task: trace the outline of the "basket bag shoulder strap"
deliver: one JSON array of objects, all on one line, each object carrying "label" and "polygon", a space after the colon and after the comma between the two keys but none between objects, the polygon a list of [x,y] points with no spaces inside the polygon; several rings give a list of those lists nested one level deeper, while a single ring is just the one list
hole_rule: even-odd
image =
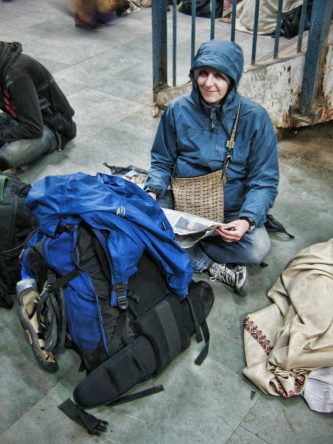
[{"label": "basket bag shoulder strap", "polygon": [[224,177],[225,173],[230,161],[232,160],[232,152],[234,147],[237,130],[238,126],[240,113],[242,104],[241,100],[240,102],[234,119],[232,130],[229,138],[226,143],[227,153],[224,161],[224,165],[222,171],[222,178]]}]

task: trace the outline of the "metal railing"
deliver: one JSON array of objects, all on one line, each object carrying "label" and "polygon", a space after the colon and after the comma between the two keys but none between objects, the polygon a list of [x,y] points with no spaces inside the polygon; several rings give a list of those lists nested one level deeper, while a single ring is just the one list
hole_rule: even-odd
[{"label": "metal railing", "polygon": [[[333,10],[333,0],[313,0],[310,26],[304,70],[300,103],[302,113],[310,113],[312,104],[315,98],[318,86],[319,67],[328,33]],[[168,71],[167,42],[167,0],[154,0],[152,6],[153,48],[153,93],[155,98],[156,93],[168,85],[167,75]],[[176,87],[177,59],[177,19],[178,11],[177,0],[173,0],[172,9],[172,85]],[[258,26],[260,10],[260,0],[255,0],[255,6],[252,38],[251,65],[256,65],[258,41]],[[283,0],[278,0],[278,6],[272,58],[278,60],[281,32],[281,21],[283,6]],[[302,52],[303,35],[307,19],[308,0],[304,0],[301,13],[296,52]],[[192,0],[191,25],[191,64],[194,58],[197,27],[196,8],[196,0]],[[230,41],[236,41],[236,10],[237,0],[232,0],[232,5],[230,29]],[[216,20],[215,13],[217,0],[211,0],[210,39],[215,39],[215,26]]]}]

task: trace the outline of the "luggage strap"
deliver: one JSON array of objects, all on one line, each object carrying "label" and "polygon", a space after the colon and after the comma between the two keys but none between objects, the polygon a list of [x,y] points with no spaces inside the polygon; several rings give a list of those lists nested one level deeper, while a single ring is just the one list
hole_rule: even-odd
[{"label": "luggage strap", "polygon": [[[90,414],[80,407],[70,399],[68,399],[58,406],[58,407],[62,412],[76,423],[87,430],[89,434],[99,435],[103,432],[107,431],[108,422],[100,419]],[[112,406],[128,402],[139,399],[164,391],[163,385],[158,385],[145,390],[144,390],[124,396],[106,405],[107,406]]]},{"label": "luggage strap", "polygon": [[147,389],[127,395],[121,397],[114,401],[110,403],[106,404],[106,406],[111,406],[121,404],[135,400],[139,399],[164,391],[164,389],[163,385],[158,385]]},{"label": "luggage strap", "polygon": [[271,214],[267,214],[266,218],[265,227],[268,232],[277,233],[283,233],[287,235],[290,239],[294,239],[296,237],[295,236],[286,231],[285,227]]},{"label": "luggage strap", "polygon": [[74,270],[61,278],[57,279],[53,271],[49,270],[47,280],[44,285],[43,289],[38,299],[37,306],[37,317],[45,343],[45,349],[49,352],[56,352],[64,347],[66,335],[66,324],[67,320],[66,315],[65,300],[63,288],[68,282],[76,277],[81,272],[78,270]]},{"label": "luggage strap", "polygon": [[58,406],[61,411],[76,423],[87,430],[89,434],[95,435],[99,435],[103,432],[106,432],[108,423],[107,421],[101,420],[90,414],[81,408],[70,399],[68,399]]},{"label": "luggage strap", "polygon": [[124,310],[120,311],[119,317],[111,342],[111,346],[109,351],[108,349],[108,352],[109,356],[113,356],[117,351],[120,347],[121,344],[127,345],[129,344],[128,333],[128,321],[127,310]]},{"label": "luggage strap", "polygon": [[208,354],[209,348],[210,335],[208,325],[205,319],[200,326],[192,303],[188,297],[186,299],[189,305],[191,314],[195,329],[197,342],[201,342],[204,338],[205,344],[203,348],[195,360],[195,364],[199,366],[203,363]]}]

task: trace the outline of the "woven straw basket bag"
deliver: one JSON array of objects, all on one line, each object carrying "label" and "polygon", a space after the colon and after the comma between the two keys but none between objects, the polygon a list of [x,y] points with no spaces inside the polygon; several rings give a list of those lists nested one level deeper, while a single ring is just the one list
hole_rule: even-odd
[{"label": "woven straw basket bag", "polygon": [[216,222],[223,222],[224,212],[224,185],[226,181],[226,177],[222,177],[223,173],[221,169],[211,173],[201,176],[186,178],[181,178],[173,177],[171,180],[175,209],[181,211],[194,214]]}]

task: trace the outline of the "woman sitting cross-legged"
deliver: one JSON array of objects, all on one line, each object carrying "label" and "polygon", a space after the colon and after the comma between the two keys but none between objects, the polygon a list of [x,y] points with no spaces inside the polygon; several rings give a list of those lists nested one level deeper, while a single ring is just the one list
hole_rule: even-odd
[{"label": "woman sitting cross-legged", "polygon": [[[279,174],[277,140],[271,120],[264,108],[239,94],[237,89],[243,70],[243,50],[236,44],[230,41],[212,40],[201,45],[194,59],[190,72],[193,87],[191,94],[176,98],[163,113],[155,138],[151,153],[151,166],[145,185],[145,190],[164,207],[174,208],[173,195],[170,186],[172,176],[191,177],[204,175],[223,168],[228,152],[232,130],[236,130],[231,158],[225,171],[226,183],[224,187],[224,225],[216,230],[216,236],[206,238],[187,250],[190,256],[194,272],[202,272],[207,270],[211,277],[233,287],[238,294],[247,293],[247,265],[257,265],[261,263],[270,249],[270,241],[264,225],[268,210],[272,207],[278,191]],[[239,110],[239,117],[235,128],[236,115]]]}]

